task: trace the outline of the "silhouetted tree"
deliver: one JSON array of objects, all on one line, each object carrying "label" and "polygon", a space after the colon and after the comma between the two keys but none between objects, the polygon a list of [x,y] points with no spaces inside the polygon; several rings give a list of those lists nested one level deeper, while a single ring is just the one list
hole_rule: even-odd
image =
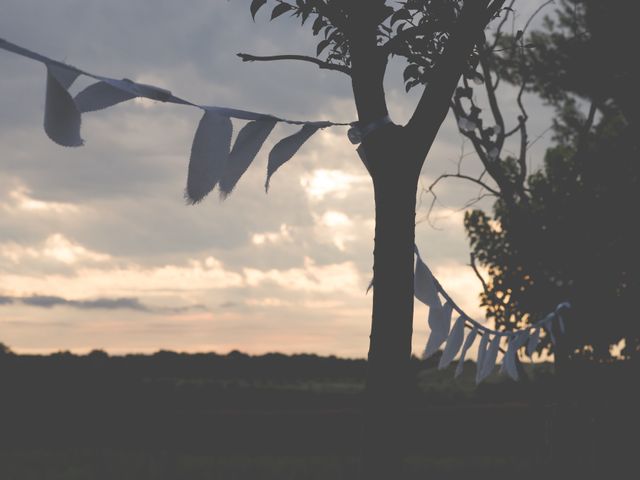
[{"label": "silhouetted tree", "polygon": [[640,93],[638,89],[640,75],[636,59],[627,50],[630,45],[637,45],[640,41],[640,32],[636,26],[640,7],[637,3],[624,0],[613,0],[605,2],[597,0],[562,0],[552,17],[545,17],[543,28],[532,32],[522,44],[528,48],[517,48],[508,35],[504,37],[505,56],[498,63],[503,77],[510,82],[519,85],[526,81],[526,89],[537,93],[546,100],[562,109],[580,99],[592,104],[594,109],[604,111],[613,106],[621,112],[629,123],[634,123],[636,130],[640,124]]},{"label": "silhouetted tree", "polygon": [[[624,45],[615,41],[630,23],[621,12],[630,15],[635,7],[631,3],[617,2],[605,6],[600,2],[567,0],[562,2],[554,20],[547,18],[542,31],[533,32],[525,39],[505,36],[500,40],[504,54],[493,56],[492,67],[496,75],[520,86],[520,92],[533,91],[557,107],[557,117],[554,123],[555,145],[547,151],[543,170],[526,176],[526,135],[520,157],[503,164],[506,190],[500,182],[492,215],[476,210],[466,215],[465,224],[475,259],[488,268],[490,279],[486,284],[483,299],[488,315],[503,329],[516,328],[520,319],[538,318],[559,302],[569,299],[574,305],[571,325],[565,338],[564,355],[579,353],[600,359],[609,358],[609,346],[624,338],[626,342],[625,356],[638,353],[640,330],[632,302],[640,291],[637,275],[640,270],[640,256],[636,246],[639,240],[637,220],[621,213],[640,201],[637,129],[636,63],[613,53]],[[580,112],[581,99],[590,104],[587,115]],[[520,120],[524,127],[527,117],[523,108]],[[520,192],[516,197],[510,195],[509,189]]]},{"label": "silhouetted tree", "polygon": [[[507,209],[501,200],[495,202],[493,216],[476,209],[465,217],[465,224],[475,258],[489,269],[490,280],[482,299],[489,317],[508,328],[515,327],[516,318],[538,317],[561,301],[569,299],[574,307],[568,338],[571,353],[575,350],[601,359],[609,357],[609,347],[624,338],[627,345],[625,355],[637,354],[640,337],[640,328],[634,306],[640,287],[637,277],[640,270],[640,257],[637,247],[639,239],[637,220],[622,213],[640,201],[640,169],[637,140],[626,132],[621,116],[607,116],[600,121],[579,152],[577,144],[565,135],[560,136],[556,145],[547,151],[544,169],[528,177],[529,202],[526,207],[515,211]],[[563,123],[564,132],[570,127]]]},{"label": "silhouetted tree", "polygon": [[[270,19],[289,13],[312,25],[313,34],[320,36],[316,57],[281,55],[267,57],[239,54],[244,61],[299,60],[310,62],[322,68],[350,75],[360,128],[365,128],[380,121],[380,126],[363,138],[359,153],[373,181],[376,216],[374,259],[374,286],[372,323],[368,361],[366,418],[363,447],[363,478],[398,478],[403,445],[404,412],[409,383],[413,309],[413,274],[416,195],[419,173],[449,108],[449,102],[461,76],[474,77],[478,55],[477,44],[483,41],[485,27],[502,9],[505,0],[410,0],[398,3],[395,8],[385,4],[385,0],[298,0],[290,2],[275,0]],[[426,83],[424,91],[409,122],[404,126],[383,122],[388,113],[383,82],[388,59],[392,55],[405,57],[409,64],[404,73],[407,88]],[[268,0],[253,0],[251,10],[253,16]]]}]

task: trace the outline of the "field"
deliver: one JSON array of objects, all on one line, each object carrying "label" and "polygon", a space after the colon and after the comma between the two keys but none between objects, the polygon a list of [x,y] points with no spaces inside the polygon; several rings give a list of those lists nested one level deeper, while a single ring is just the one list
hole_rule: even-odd
[{"label": "field", "polygon": [[[109,357],[99,352],[85,357],[63,354],[45,357],[13,357],[0,359],[2,390],[0,401],[0,480],[137,479],[354,479],[358,469],[364,361],[304,356],[187,355],[164,352],[151,356]],[[410,420],[406,433],[409,444],[405,466],[407,478],[524,478],[546,476],[562,443],[568,440],[572,447],[560,449],[570,457],[584,477],[611,464],[602,460],[633,444],[605,441],[625,431],[638,432],[626,408],[594,410],[593,403],[559,406],[555,378],[549,364],[530,368],[528,381],[515,383],[495,375],[477,389],[473,381],[475,367],[470,362],[461,378],[454,381],[452,370],[438,371],[432,364],[415,361],[416,387],[407,414]]]}]

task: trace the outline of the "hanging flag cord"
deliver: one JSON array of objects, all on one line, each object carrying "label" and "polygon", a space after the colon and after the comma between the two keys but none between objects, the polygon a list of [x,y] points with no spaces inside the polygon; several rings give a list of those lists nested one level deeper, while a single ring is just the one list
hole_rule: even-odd
[{"label": "hanging flag cord", "polygon": [[[292,158],[305,142],[320,129],[337,126],[356,126],[357,122],[340,123],[327,121],[294,120],[257,112],[217,106],[199,105],[173,95],[169,90],[125,79],[118,79],[97,75],[45,56],[0,38],[0,48],[21,56],[45,64],[47,71],[44,128],[50,139],[62,146],[73,147],[82,146],[84,142],[80,134],[81,114],[101,110],[138,97],[169,103],[191,106],[204,111],[193,139],[185,197],[189,203],[201,202],[217,185],[223,199],[227,197],[255,158],[263,144],[277,123],[283,123],[301,126],[299,131],[278,141],[269,154],[265,189],[268,190],[269,182],[275,171]],[[72,98],[69,89],[76,79],[82,75],[97,80]],[[233,129],[231,118],[249,121],[237,135],[235,143],[231,145]],[[378,122],[373,125],[367,125],[361,133],[362,137],[378,126]]]},{"label": "hanging flag cord", "polygon": [[[367,134],[392,122],[388,115],[363,125],[358,122],[340,123],[325,121],[292,120],[267,114],[224,107],[199,105],[173,95],[169,90],[124,79],[118,79],[96,75],[50,58],[0,38],[0,49],[43,63],[47,70],[44,121],[45,132],[54,142],[67,147],[82,146],[84,142],[80,135],[81,114],[104,109],[129,100],[140,97],[162,102],[191,106],[204,111],[195,134],[191,150],[185,196],[189,203],[201,202],[217,185],[223,199],[229,195],[252,162],[277,122],[303,126],[299,131],[278,141],[269,153],[265,186],[268,191],[270,179],[277,169],[290,160],[307,140],[319,129],[336,126],[351,126],[347,136],[353,144],[360,143]],[[518,349],[526,344],[526,355],[531,356],[539,344],[541,329],[545,331],[555,346],[556,339],[551,325],[556,320],[561,334],[565,329],[562,311],[571,307],[568,302],[562,303],[544,318],[525,328],[513,331],[499,331],[491,329],[472,319],[453,301],[422,260],[416,247],[416,263],[414,281],[416,298],[430,307],[428,321],[431,331],[424,353],[426,359],[446,344],[438,368],[445,368],[460,351],[456,376],[462,372],[465,356],[477,336],[481,337],[478,355],[476,381],[480,382],[492,372],[499,350],[503,353],[503,370],[514,379],[518,378],[516,365]],[[68,89],[81,74],[97,81],[72,97]],[[233,129],[231,118],[249,121],[236,136],[235,144],[231,145]],[[451,313],[457,311],[459,318],[451,328]],[[506,340],[508,347],[506,351],[500,345],[501,340]],[[360,145],[358,152],[365,164],[364,153]],[[472,329],[465,339],[465,328]],[[443,306],[440,295],[445,299]]]},{"label": "hanging flag cord", "polygon": [[[422,259],[416,245],[415,249],[416,261],[414,276],[414,291],[416,298],[429,307],[428,323],[431,330],[423,357],[428,358],[437,352],[444,343],[445,347],[438,366],[441,370],[447,367],[460,351],[460,355],[456,376],[461,374],[466,353],[477,337],[481,337],[478,353],[476,382],[479,383],[491,374],[495,366],[498,352],[503,354],[502,372],[508,374],[514,381],[518,379],[517,364],[517,353],[521,347],[526,347],[525,352],[530,358],[539,346],[541,330],[544,330],[551,340],[553,346],[557,342],[552,323],[557,322],[559,334],[565,334],[565,323],[562,313],[571,308],[570,302],[562,302],[551,312],[543,318],[522,329],[507,331],[499,331],[488,327],[473,319],[460,308],[442,286]],[[453,327],[451,327],[451,315],[454,310],[459,316]],[[503,339],[507,345],[506,351],[500,346]],[[471,330],[465,339],[465,327]],[[440,294],[445,300],[444,306],[440,299]]]}]

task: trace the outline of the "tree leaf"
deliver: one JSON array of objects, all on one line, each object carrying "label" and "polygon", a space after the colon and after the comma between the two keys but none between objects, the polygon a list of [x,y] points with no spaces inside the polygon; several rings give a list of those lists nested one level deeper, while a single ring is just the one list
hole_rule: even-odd
[{"label": "tree leaf", "polygon": [[265,191],[268,191],[271,177],[275,172],[279,168],[285,163],[292,158],[299,149],[320,127],[313,124],[305,124],[298,132],[281,140],[274,146],[269,155],[267,171],[267,176],[265,184]]},{"label": "tree leaf", "polygon": [[188,171],[186,197],[189,203],[198,203],[209,193],[213,190],[228,161],[232,132],[233,127],[230,118],[214,111],[206,110],[197,128],[192,146],[191,156]]},{"label": "tree leaf", "polygon": [[267,3],[267,0],[253,0],[250,6],[250,10],[252,17],[252,18],[255,22],[255,16],[257,12],[263,5]]},{"label": "tree leaf", "polygon": [[267,119],[269,120],[259,120],[247,123],[240,131],[229,155],[229,159],[219,182],[219,187],[222,198],[226,198],[230,194],[237,183],[253,161],[265,141],[277,123],[275,120]]},{"label": "tree leaf", "polygon": [[84,143],[80,135],[81,115],[73,99],[67,90],[79,75],[77,71],[48,63],[47,68],[47,76],[44,121],[44,129],[49,138],[60,145],[69,147],[80,146]]},{"label": "tree leaf", "polygon": [[317,48],[316,55],[319,56],[326,47],[331,43],[331,39],[325,39],[318,43]]},{"label": "tree leaf", "polygon": [[394,23],[400,20],[407,20],[412,18],[412,17],[411,13],[407,10],[403,8],[402,8],[398,10],[391,16],[390,23],[392,27]]},{"label": "tree leaf", "polygon": [[286,3],[281,3],[274,7],[274,8],[271,15],[271,20],[272,20],[291,10],[292,6]]},{"label": "tree leaf", "polygon": [[323,27],[325,24],[324,20],[322,16],[318,15],[312,26],[312,32],[314,36],[318,35],[320,31]]},{"label": "tree leaf", "polygon": [[405,69],[403,73],[403,78],[405,82],[406,82],[413,78],[419,78],[420,74],[420,70],[417,64],[409,64]]},{"label": "tree leaf", "polygon": [[406,92],[409,92],[410,89],[416,86],[422,82],[418,79],[413,79],[405,84],[405,88]]}]

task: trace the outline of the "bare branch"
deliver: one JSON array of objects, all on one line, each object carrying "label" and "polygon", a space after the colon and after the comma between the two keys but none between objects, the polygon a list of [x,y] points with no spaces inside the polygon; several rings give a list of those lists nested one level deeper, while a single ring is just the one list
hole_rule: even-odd
[{"label": "bare branch", "polygon": [[520,135],[520,152],[518,158],[518,162],[520,167],[520,171],[518,176],[519,186],[524,187],[527,172],[526,155],[528,148],[528,135],[526,123],[529,117],[522,100],[522,97],[526,87],[527,80],[524,79],[517,97],[517,101],[521,114],[518,118]]},{"label": "bare branch", "polygon": [[[502,34],[502,30],[504,26],[508,20],[510,14],[506,14],[497,26],[495,35],[494,40],[489,50],[492,51],[494,50]],[[507,12],[512,12],[513,6],[515,4],[515,0],[511,0],[507,8]]]},{"label": "bare branch", "polygon": [[497,136],[497,143],[496,147],[501,150],[504,143],[505,135],[504,137],[505,127],[504,120],[496,97],[497,81],[495,85],[491,82],[491,72],[486,57],[481,55],[480,63],[483,73],[485,88],[489,102],[490,108],[495,122],[498,127],[500,127],[500,132]]},{"label": "bare branch", "polygon": [[[517,101],[518,105],[526,120],[529,118],[522,102],[522,97],[526,88],[527,81],[523,81],[520,87],[517,97]],[[518,125],[508,132],[505,133],[505,139],[511,136],[517,132],[521,129],[521,124],[519,121]]]},{"label": "bare branch", "polygon": [[439,182],[447,178],[456,178],[466,180],[475,183],[495,196],[500,196],[500,192],[492,188],[480,179],[465,174],[457,173],[445,173],[437,177],[427,189],[427,190],[431,191]]},{"label": "bare branch", "polygon": [[530,16],[522,30],[523,34],[522,36],[524,37],[524,34],[532,21],[544,8],[553,3],[555,3],[554,0],[548,0],[548,1],[538,7]]},{"label": "bare branch", "polygon": [[487,284],[484,278],[480,273],[477,267],[475,256],[473,252],[471,252],[470,255],[470,263],[469,265],[473,270],[476,276],[480,281],[482,285],[485,295],[489,296],[491,294]]},{"label": "bare branch", "polygon": [[338,71],[351,76],[351,69],[346,66],[330,63],[313,57],[302,55],[285,55],[263,56],[257,56],[244,53],[238,53],[237,56],[241,58],[243,62],[262,61],[269,61],[292,60],[307,62],[315,64],[321,69]]}]

